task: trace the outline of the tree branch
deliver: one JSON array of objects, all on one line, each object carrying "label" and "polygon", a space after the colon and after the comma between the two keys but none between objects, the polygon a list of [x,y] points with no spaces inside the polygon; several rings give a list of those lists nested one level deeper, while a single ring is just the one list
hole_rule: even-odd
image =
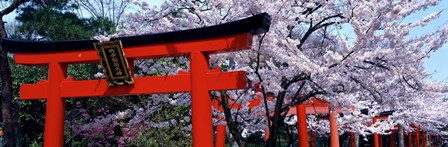
[{"label": "tree branch", "polygon": [[238,143],[239,145],[244,144],[243,138],[241,134],[238,130],[238,127],[236,123],[233,119],[231,115],[231,111],[229,105],[227,94],[223,91],[221,91],[221,100],[222,104],[221,105],[223,109],[227,125],[229,128],[230,132],[234,137]]},{"label": "tree branch", "polygon": [[416,83],[416,86],[414,86],[411,84],[410,83],[403,74],[402,76],[403,81],[404,80],[407,85],[416,90],[420,90],[420,86]]},{"label": "tree branch", "polygon": [[[355,83],[359,84],[362,88],[366,90],[372,95],[374,99],[380,102],[382,102],[382,100],[380,98],[381,96],[379,92],[378,92],[375,90],[371,91],[373,90],[370,89],[363,83],[359,80],[353,77],[350,77],[350,79],[352,79]],[[380,95],[380,96],[377,96],[375,93],[379,94],[377,95]]]},{"label": "tree branch", "polygon": [[[11,5],[10,5],[4,9],[0,11],[0,17],[4,17],[3,16],[8,14],[15,10],[17,8],[22,4],[28,1],[31,1],[29,0],[16,0],[12,2]],[[40,0],[42,1],[44,0]]]},{"label": "tree branch", "polygon": [[329,26],[334,24],[336,22],[330,22],[324,23],[328,20],[334,18],[345,18],[341,15],[343,14],[335,14],[337,15],[330,16],[321,20],[317,24],[313,26],[312,20],[312,18],[310,22],[310,26],[309,28],[302,38],[301,37],[299,45],[297,45],[297,48],[300,49],[309,36],[315,31],[323,27]]}]

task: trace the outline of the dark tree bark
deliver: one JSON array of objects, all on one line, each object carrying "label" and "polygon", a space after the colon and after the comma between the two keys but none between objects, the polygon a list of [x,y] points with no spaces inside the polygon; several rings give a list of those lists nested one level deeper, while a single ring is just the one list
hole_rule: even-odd
[{"label": "dark tree bark", "polygon": [[[12,101],[12,83],[11,74],[8,62],[7,55],[6,51],[2,50],[0,53],[0,76],[1,74],[2,88],[3,86],[1,97],[2,95],[2,120],[3,124],[2,127],[4,134],[3,138],[5,147],[6,146],[15,146],[16,143],[14,133],[14,126],[12,120],[12,107],[11,109]],[[0,20],[0,36],[2,37],[6,37],[6,33],[4,28],[4,24],[3,20]]]},{"label": "dark tree bark", "polygon": [[404,136],[403,132],[404,134],[403,129],[403,127],[399,122],[398,127],[398,147],[404,147],[404,137],[403,134]]},{"label": "dark tree bark", "polygon": [[[13,89],[12,86],[12,80],[11,73],[8,61],[7,52],[1,49],[0,54],[0,72],[2,84],[3,89],[1,94],[2,100],[2,121],[3,123],[2,128],[4,133],[3,140],[4,140],[3,145],[5,146],[12,147],[17,146],[17,142],[16,137],[17,135],[14,128],[19,126],[14,125],[12,114],[13,109],[12,108],[13,103],[12,100]],[[14,11],[18,6],[30,0],[14,0],[9,6],[4,9],[0,11],[0,38],[7,38],[7,33],[4,26],[5,22],[4,22],[2,17]]]},{"label": "dark tree bark", "polygon": [[[228,98],[225,92],[221,92],[222,97],[221,104],[222,107],[225,115],[226,123],[229,129],[229,130],[233,137],[240,147],[245,147],[245,143],[240,131],[239,131],[237,123],[232,117],[231,114],[230,105],[227,99]],[[238,116],[238,114],[235,115]]]},{"label": "dark tree bark", "polygon": [[279,126],[281,126],[280,122],[281,123],[282,123],[280,120],[281,110],[283,102],[286,92],[284,91],[282,92],[280,92],[277,97],[277,101],[276,101],[274,114],[272,118],[272,123],[270,127],[269,128],[269,137],[265,145],[265,146],[269,147],[273,147],[276,146],[278,137]]}]

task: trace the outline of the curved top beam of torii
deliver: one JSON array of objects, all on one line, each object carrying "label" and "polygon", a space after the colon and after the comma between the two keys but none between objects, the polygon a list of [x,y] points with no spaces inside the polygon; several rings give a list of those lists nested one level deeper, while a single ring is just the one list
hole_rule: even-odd
[{"label": "curved top beam of torii", "polygon": [[[113,38],[110,40],[120,40],[125,47],[145,45],[179,42],[197,40],[220,37],[239,34],[249,32],[254,35],[264,33],[269,31],[270,21],[270,16],[266,13],[262,13],[257,15],[236,21],[226,23],[218,25],[193,29],[170,32],[132,36]],[[99,41],[95,40],[75,40],[53,41],[29,41],[0,38],[1,46],[7,51],[11,53],[32,53],[55,52],[65,51],[86,50],[93,48],[93,43]]]}]

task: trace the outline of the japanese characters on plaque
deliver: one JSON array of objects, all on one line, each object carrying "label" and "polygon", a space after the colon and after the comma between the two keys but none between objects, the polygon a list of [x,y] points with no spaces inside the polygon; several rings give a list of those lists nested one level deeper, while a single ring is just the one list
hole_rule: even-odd
[{"label": "japanese characters on plaque", "polygon": [[102,42],[94,43],[95,48],[98,52],[98,54],[100,57],[100,63],[106,77],[109,86],[123,85],[128,84],[134,84],[133,80],[129,67],[127,60],[124,53],[122,44],[120,40],[112,40],[114,41]]}]

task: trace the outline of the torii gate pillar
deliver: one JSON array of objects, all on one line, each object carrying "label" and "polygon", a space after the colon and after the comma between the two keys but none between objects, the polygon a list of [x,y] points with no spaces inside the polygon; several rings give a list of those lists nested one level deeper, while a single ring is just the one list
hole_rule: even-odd
[{"label": "torii gate pillar", "polygon": [[[44,143],[44,146],[46,147],[63,145],[64,135],[64,121],[54,121],[57,120],[64,120],[65,110],[65,99],[61,98],[60,83],[66,78],[67,72],[67,65],[66,65],[53,62],[49,64],[48,71],[49,75],[48,76],[49,83],[47,103],[46,111],[45,126],[44,136],[46,136]],[[53,111],[57,109],[59,111]]]},{"label": "torii gate pillar", "polygon": [[[193,52],[190,56],[191,58],[190,62],[191,82],[191,94],[192,118],[193,146],[197,143],[201,144],[197,146],[204,146],[204,145],[212,147],[213,145],[213,132],[212,117],[211,100],[207,86],[207,79],[203,78],[208,71],[209,65],[208,61],[208,57],[205,53],[199,52]],[[208,105],[210,107],[204,107]]]},{"label": "torii gate pillar", "polygon": [[299,147],[308,147],[308,136],[307,121],[306,108],[305,104],[300,104],[296,106],[297,118],[297,124],[299,140]]},{"label": "torii gate pillar", "polygon": [[330,134],[331,140],[330,138],[331,143],[331,147],[339,147],[339,135],[338,131],[337,118],[338,112],[334,110],[332,110],[329,115],[331,116],[329,116],[330,126]]}]

